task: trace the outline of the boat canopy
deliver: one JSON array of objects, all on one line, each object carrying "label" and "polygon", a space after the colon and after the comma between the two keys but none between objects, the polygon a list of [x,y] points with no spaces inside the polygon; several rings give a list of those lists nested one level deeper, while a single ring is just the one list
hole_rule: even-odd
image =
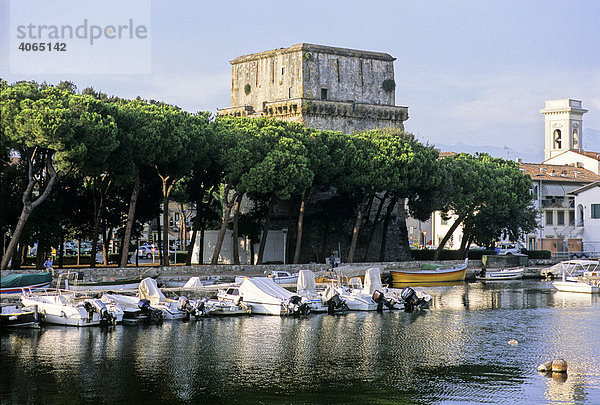
[{"label": "boat canopy", "polygon": [[140,283],[138,289],[140,299],[148,299],[151,305],[155,305],[162,302],[166,302],[166,298],[160,289],[158,288],[156,280],[149,278],[144,278]]},{"label": "boat canopy", "polygon": [[370,268],[366,270],[364,280],[364,292],[371,295],[377,290],[382,291],[383,287],[381,281],[380,268]]},{"label": "boat canopy", "polygon": [[243,297],[245,302],[251,302],[255,301],[267,303],[274,303],[279,304],[282,300],[286,300],[294,296],[294,294],[277,284],[272,278],[264,277],[254,277],[245,279],[239,288],[240,295]]},{"label": "boat canopy", "polygon": [[316,289],[315,274],[310,270],[300,270],[299,273],[297,283],[297,291],[299,295],[306,295],[306,293],[315,293]]},{"label": "boat canopy", "polygon": [[49,272],[40,272],[42,273],[26,274],[12,274],[5,276],[0,279],[0,284],[2,288],[6,288],[23,287],[52,282],[52,274]]},{"label": "boat canopy", "polygon": [[201,281],[200,277],[194,276],[196,277],[191,277],[185,284],[183,287],[184,288],[191,288],[202,287],[203,285],[202,281]]}]

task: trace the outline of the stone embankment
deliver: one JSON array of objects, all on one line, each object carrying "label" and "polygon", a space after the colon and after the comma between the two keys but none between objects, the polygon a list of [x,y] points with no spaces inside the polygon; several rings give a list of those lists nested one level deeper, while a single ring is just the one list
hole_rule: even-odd
[{"label": "stone embankment", "polygon": [[[170,266],[166,267],[152,266],[145,267],[141,266],[137,267],[130,266],[126,268],[104,267],[68,269],[53,269],[57,273],[69,270],[81,272],[85,281],[100,281],[104,279],[159,275],[162,280],[180,280],[195,276],[227,275],[232,276],[240,275],[245,276],[263,275],[273,270],[285,270],[293,273],[304,269],[318,271],[329,269],[326,264],[309,263],[311,264],[297,264],[233,265],[226,264],[214,265]],[[355,263],[352,267],[379,267],[383,274],[395,269],[418,269],[424,262],[416,261],[405,262]],[[556,264],[558,260],[530,260],[524,274],[525,278],[539,278],[541,269]],[[467,278],[472,278],[482,267],[482,260],[471,260],[467,270]],[[2,271],[2,276],[12,273],[28,273],[37,272],[41,270],[24,269],[26,270]],[[462,261],[439,261],[435,263],[449,265],[458,265]]]}]

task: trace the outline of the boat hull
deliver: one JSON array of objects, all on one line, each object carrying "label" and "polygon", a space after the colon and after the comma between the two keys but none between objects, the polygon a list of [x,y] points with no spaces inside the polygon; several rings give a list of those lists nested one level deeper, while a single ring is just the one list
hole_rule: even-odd
[{"label": "boat hull", "polygon": [[466,276],[466,268],[460,269],[443,270],[429,271],[400,271],[390,270],[390,272],[392,283],[418,283],[441,282],[463,281]]},{"label": "boat hull", "polygon": [[48,288],[50,286],[51,282],[44,282],[46,283],[42,283],[24,286],[15,287],[1,288],[0,289],[0,294],[21,294],[23,290],[35,290]]},{"label": "boat hull", "polygon": [[523,277],[524,268],[517,268],[515,269],[487,270],[484,276],[477,275],[476,279],[484,281],[496,281],[511,280],[522,279]]},{"label": "boat hull", "polygon": [[562,281],[554,282],[553,285],[557,290],[562,292],[585,293],[591,294],[594,293],[600,293],[600,287],[587,283],[582,282]]},{"label": "boat hull", "polygon": [[6,307],[3,307],[0,316],[0,327],[5,328],[39,328],[39,320],[37,310],[30,308],[25,308],[19,309],[15,306],[10,306]]}]

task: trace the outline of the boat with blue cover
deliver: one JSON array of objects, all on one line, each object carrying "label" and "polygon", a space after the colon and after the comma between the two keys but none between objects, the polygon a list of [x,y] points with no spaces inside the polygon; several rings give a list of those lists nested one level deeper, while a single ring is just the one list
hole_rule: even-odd
[{"label": "boat with blue cover", "polygon": [[52,281],[52,276],[51,272],[41,272],[39,273],[32,273],[10,274],[1,278],[0,281],[0,294],[10,294],[21,293],[23,289],[30,290],[43,289],[49,287]]}]

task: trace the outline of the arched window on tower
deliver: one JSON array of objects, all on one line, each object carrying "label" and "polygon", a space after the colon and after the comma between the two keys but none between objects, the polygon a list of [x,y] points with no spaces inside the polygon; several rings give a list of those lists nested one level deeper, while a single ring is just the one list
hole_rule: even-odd
[{"label": "arched window on tower", "polygon": [[573,129],[573,148],[575,149],[579,149],[579,142],[577,129]]},{"label": "arched window on tower", "polygon": [[561,136],[561,131],[558,129],[557,128],[554,132],[554,149],[561,149],[561,143],[562,145]]}]

